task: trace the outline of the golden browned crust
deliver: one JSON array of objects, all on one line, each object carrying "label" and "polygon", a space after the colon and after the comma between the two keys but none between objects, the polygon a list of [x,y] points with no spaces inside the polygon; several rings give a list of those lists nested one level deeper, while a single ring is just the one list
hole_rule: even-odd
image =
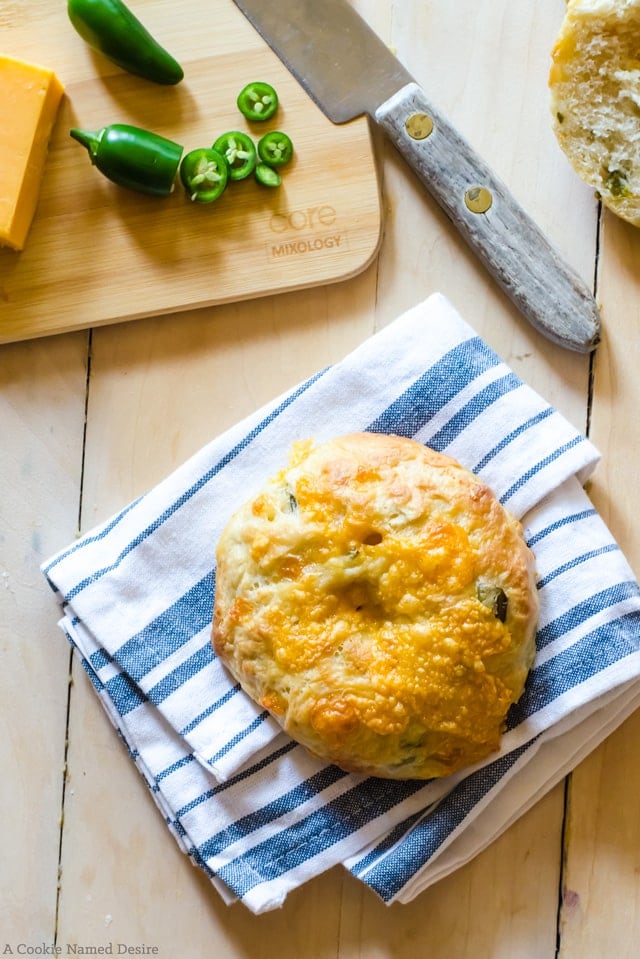
[{"label": "golden browned crust", "polygon": [[508,707],[520,697],[533,657],[538,606],[532,558],[518,522],[506,512],[486,485],[456,462],[410,439],[362,432],[319,444],[295,443],[290,463],[231,518],[218,543],[213,632],[214,650],[249,695],[277,717],[285,730],[314,754],[351,771],[390,778],[428,778],[445,775],[480,760],[498,748]]}]

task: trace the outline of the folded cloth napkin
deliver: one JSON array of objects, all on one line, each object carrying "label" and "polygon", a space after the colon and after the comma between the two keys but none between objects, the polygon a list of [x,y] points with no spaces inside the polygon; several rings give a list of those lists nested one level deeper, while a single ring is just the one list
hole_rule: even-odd
[{"label": "folded cloth napkin", "polygon": [[[322,371],[217,438],[148,493],[50,559],[42,568],[63,607],[61,626],[181,848],[205,871],[226,902],[241,900],[256,914],[281,905],[289,891],[340,862],[386,901],[409,901],[422,889],[473,857],[584,757],[640,703],[640,591],[627,562],[582,488],[599,459],[591,443],[512,372],[437,293],[372,336],[341,362]],[[534,666],[521,701],[511,710],[500,751],[484,763],[442,780],[394,782],[349,774],[312,758],[232,682],[212,652],[210,637],[217,537],[233,511],[285,463],[292,440],[311,437],[319,441],[361,429],[410,436],[452,456],[483,477],[522,525],[536,555],[541,609]]]}]

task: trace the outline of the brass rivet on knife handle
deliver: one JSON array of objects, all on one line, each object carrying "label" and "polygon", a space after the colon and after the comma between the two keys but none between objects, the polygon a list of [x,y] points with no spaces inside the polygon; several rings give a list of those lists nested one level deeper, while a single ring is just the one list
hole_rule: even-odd
[{"label": "brass rivet on knife handle", "polygon": [[[561,259],[560,255],[487,165],[439,110],[380,38],[372,31],[346,0],[233,0],[333,123],[344,123],[366,113],[388,137],[490,273],[527,319],[551,340],[567,348],[586,353],[594,349],[599,339],[600,315],[593,294],[582,278]],[[476,215],[465,204],[464,195],[475,185],[487,190],[491,197],[490,215]],[[482,192],[474,200],[482,204]],[[353,56],[354,41],[359,55]]]},{"label": "brass rivet on knife handle", "polygon": [[492,205],[493,199],[491,192],[484,187],[478,186],[470,187],[465,193],[464,200],[467,207],[472,213],[481,214],[487,212]]},{"label": "brass rivet on knife handle", "polygon": [[421,113],[415,113],[408,118],[405,124],[406,131],[413,140],[422,140],[427,138],[432,132],[434,128],[433,120],[427,114]]}]

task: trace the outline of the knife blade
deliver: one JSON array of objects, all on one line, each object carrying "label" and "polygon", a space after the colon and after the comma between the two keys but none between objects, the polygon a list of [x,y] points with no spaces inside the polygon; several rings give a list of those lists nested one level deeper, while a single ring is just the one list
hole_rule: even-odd
[{"label": "knife blade", "polygon": [[233,0],[238,7],[330,120],[342,124],[366,113],[389,138],[495,280],[532,325],[548,339],[572,351],[587,353],[595,349],[600,339],[600,316],[596,301],[581,277],[569,266],[497,176],[427,96],[424,90],[346,0]]}]

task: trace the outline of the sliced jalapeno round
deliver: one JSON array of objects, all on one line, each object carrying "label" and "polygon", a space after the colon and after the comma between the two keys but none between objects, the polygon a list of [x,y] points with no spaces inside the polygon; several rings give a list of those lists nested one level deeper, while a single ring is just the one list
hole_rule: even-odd
[{"label": "sliced jalapeno round", "polygon": [[293,143],[288,135],[280,131],[271,131],[263,136],[259,141],[257,147],[258,154],[262,162],[274,167],[279,167],[287,164],[291,161],[293,154]]},{"label": "sliced jalapeno round", "polygon": [[230,180],[241,180],[247,177],[254,171],[257,160],[255,144],[248,134],[237,131],[230,131],[219,136],[215,141],[212,148],[223,155],[227,162]]},{"label": "sliced jalapeno round", "polygon": [[253,81],[242,89],[237,98],[237,104],[240,111],[247,119],[254,121],[263,121],[273,117],[278,107],[278,96],[275,89],[269,84],[261,81]]},{"label": "sliced jalapeno round", "polygon": [[208,148],[200,148],[191,151],[185,155],[180,165],[180,178],[191,200],[195,202],[208,203],[218,199],[226,188],[229,176],[228,166],[223,155],[214,149]]},{"label": "sliced jalapeno round", "polygon": [[255,169],[255,178],[259,184],[268,187],[279,187],[282,181],[281,177],[277,170],[266,164],[262,163],[258,163]]}]

